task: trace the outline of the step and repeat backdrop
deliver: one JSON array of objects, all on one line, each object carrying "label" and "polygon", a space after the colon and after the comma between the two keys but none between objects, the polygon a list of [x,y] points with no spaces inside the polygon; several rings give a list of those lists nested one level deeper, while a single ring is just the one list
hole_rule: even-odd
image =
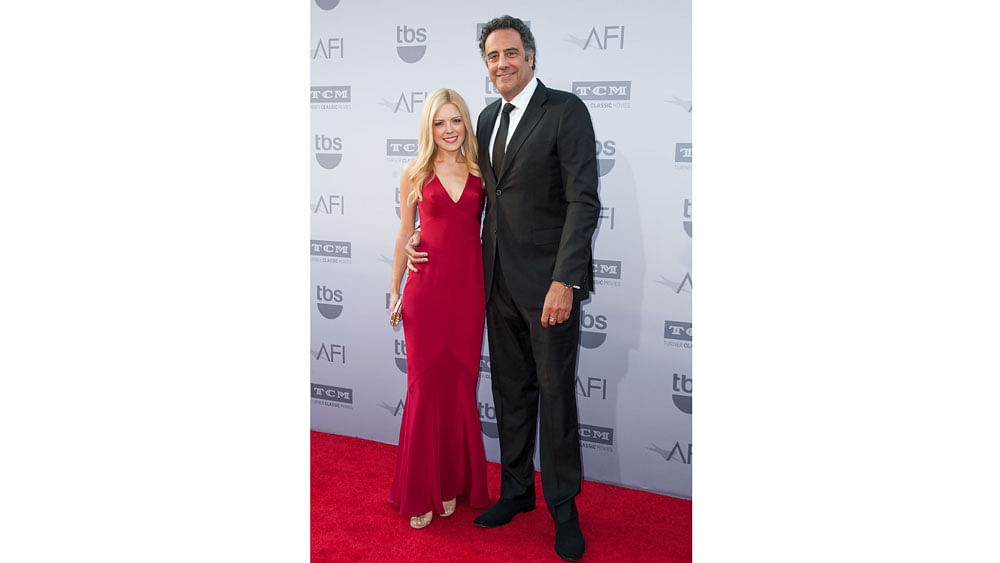
[{"label": "step and repeat backdrop", "polygon": [[[477,37],[483,23],[505,12],[528,22],[537,40],[535,75],[549,87],[573,92],[587,103],[596,131],[602,209],[594,244],[596,292],[583,305],[577,388],[585,479],[628,486],[686,498],[691,496],[692,331],[691,314],[692,277],[691,0],[652,2],[546,2],[511,0],[500,11],[496,4],[395,1],[311,0],[311,125],[310,140],[311,283],[309,289],[311,313],[311,421],[314,430],[396,444],[406,391],[406,345],[401,327],[389,327],[387,308],[392,253],[399,220],[399,180],[402,164],[415,156],[419,114],[429,92],[441,86],[455,89],[468,101],[474,124],[478,112],[497,97],[479,53]],[[488,349],[484,338],[477,400],[487,458],[498,462],[499,453]]]}]

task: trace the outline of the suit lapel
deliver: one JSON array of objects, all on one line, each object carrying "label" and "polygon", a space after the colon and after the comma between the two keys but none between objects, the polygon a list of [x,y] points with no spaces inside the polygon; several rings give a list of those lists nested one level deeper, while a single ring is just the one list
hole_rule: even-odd
[{"label": "suit lapel", "polygon": [[[497,180],[503,177],[504,173],[509,170],[521,146],[546,111],[542,106],[547,99],[547,90],[539,79],[536,90],[532,96],[506,148],[502,169]],[[494,111],[494,120],[497,115]]]},{"label": "suit lapel", "polygon": [[492,181],[492,185],[496,185],[497,179],[494,173],[489,152],[489,142],[494,129],[496,125],[497,116],[500,109],[502,98],[494,102],[484,110],[487,119],[484,123],[481,119],[479,126],[477,138],[479,149],[479,164],[481,173],[488,176]]}]

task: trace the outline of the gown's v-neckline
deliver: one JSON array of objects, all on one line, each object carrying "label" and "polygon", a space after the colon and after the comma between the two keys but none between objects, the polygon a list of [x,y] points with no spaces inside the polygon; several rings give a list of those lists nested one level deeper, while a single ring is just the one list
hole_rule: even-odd
[{"label": "gown's v-neckline", "polygon": [[457,205],[461,200],[464,195],[469,182],[469,177],[472,174],[468,174],[459,194],[458,199],[453,199],[450,193],[445,186],[443,181],[439,175],[435,174],[435,178],[438,180],[439,184],[442,188],[449,200],[451,200],[453,204]]}]

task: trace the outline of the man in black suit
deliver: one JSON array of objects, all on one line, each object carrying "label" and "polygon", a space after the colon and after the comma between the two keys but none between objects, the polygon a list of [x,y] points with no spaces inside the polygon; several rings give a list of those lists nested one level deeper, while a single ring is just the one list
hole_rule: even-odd
[{"label": "man in black suit", "polygon": [[[504,15],[485,24],[478,42],[491,79],[503,98],[485,107],[478,119],[479,162],[487,197],[482,235],[488,332],[493,392],[499,431],[502,470],[500,500],[474,520],[478,526],[493,527],[509,523],[515,515],[535,508],[533,455],[537,421],[543,494],[556,526],[555,551],[566,560],[579,560],[585,548],[574,498],[579,493],[582,474],[575,388],[575,374],[580,332],[580,303],[593,289],[591,240],[599,216],[598,179],[593,126],[586,105],[573,94],[548,88],[534,78],[535,44],[531,30],[519,19]],[[418,237],[407,251],[414,263],[426,262],[426,254],[414,251]]]}]

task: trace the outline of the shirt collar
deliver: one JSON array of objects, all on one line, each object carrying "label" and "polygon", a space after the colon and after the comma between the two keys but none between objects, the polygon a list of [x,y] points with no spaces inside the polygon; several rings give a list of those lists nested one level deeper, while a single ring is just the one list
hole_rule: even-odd
[{"label": "shirt collar", "polygon": [[[523,110],[527,106],[537,87],[538,82],[537,78],[533,78],[529,84],[517,95],[509,102],[517,108]],[[504,101],[501,97],[501,101],[504,102]]]}]

